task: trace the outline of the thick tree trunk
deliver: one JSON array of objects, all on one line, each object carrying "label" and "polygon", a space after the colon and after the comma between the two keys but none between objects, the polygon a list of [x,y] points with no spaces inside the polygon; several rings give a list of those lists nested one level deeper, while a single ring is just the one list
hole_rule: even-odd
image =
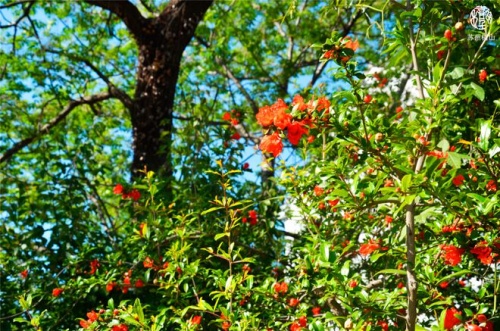
[{"label": "thick tree trunk", "polygon": [[90,0],[84,0],[88,3],[110,11],[123,21],[136,41],[139,49],[139,58],[136,89],[132,105],[126,105],[129,109],[133,127],[134,155],[132,167],[132,178],[138,177],[141,170],[153,171],[170,178],[173,172],[171,158],[172,131],[173,127],[172,118],[175,93],[182,55],[193,36],[197,26],[214,0],[171,0],[163,11],[155,18],[144,18],[135,5],[128,1]]},{"label": "thick tree trunk", "polygon": [[141,29],[142,33],[137,38],[139,50],[139,63],[137,75],[137,82],[134,100],[134,108],[130,110],[133,128],[134,150],[134,157],[132,167],[132,176],[136,177],[139,171],[145,168],[167,177],[171,176],[173,171],[171,161],[172,128],[173,129],[172,119],[175,91],[183,52],[194,34],[196,27],[213,1],[172,1],[158,17],[147,21],[148,25]]}]

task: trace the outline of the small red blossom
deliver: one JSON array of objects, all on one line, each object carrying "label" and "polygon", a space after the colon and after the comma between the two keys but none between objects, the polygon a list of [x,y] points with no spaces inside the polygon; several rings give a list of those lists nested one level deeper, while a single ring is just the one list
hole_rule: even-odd
[{"label": "small red blossom", "polygon": [[397,285],[398,290],[399,289],[403,289],[405,286],[403,282],[399,282]]},{"label": "small red blossom", "polygon": [[278,133],[279,132],[274,132],[273,134],[264,136],[261,141],[259,147],[262,151],[268,153],[272,153],[276,158],[280,154],[283,148],[283,144],[281,138]]},{"label": "small red blossom", "polygon": [[88,273],[93,274],[94,274],[100,266],[99,260],[95,259],[90,262],[91,271]]},{"label": "small red blossom", "polygon": [[384,187],[393,187],[394,185],[393,180],[389,179],[385,179],[387,180],[384,180]]},{"label": "small red blossom", "polygon": [[305,316],[301,316],[298,321],[300,326],[305,328],[307,325],[307,317]]},{"label": "small red blossom", "polygon": [[448,156],[448,154],[444,152],[440,151],[429,151],[427,154],[427,156],[433,156],[439,159],[446,159]]},{"label": "small red blossom", "polygon": [[446,52],[444,51],[446,50],[440,50],[437,52],[437,56],[438,60],[441,60],[444,56]]},{"label": "small red blossom", "polygon": [[492,180],[489,180],[485,187],[487,191],[496,192],[497,190],[497,184],[495,180],[491,179]]},{"label": "small red blossom", "polygon": [[57,297],[58,297],[63,293],[64,289],[62,288],[54,288],[52,291],[52,296]]},{"label": "small red blossom", "polygon": [[302,328],[298,322],[295,322],[291,324],[289,330],[292,331],[298,331],[302,330]]},{"label": "small red blossom", "polygon": [[231,119],[231,113],[229,112],[225,112],[223,115],[222,119],[225,121],[230,121]]},{"label": "small red blossom", "polygon": [[468,323],[466,326],[467,331],[482,331],[482,328],[478,325],[472,324],[474,323]]},{"label": "small red blossom", "polygon": [[391,216],[387,215],[386,215],[384,221],[385,219],[385,223],[387,224],[391,224],[393,222],[393,218]]},{"label": "small red blossom", "polygon": [[462,185],[465,179],[463,175],[459,174],[460,175],[455,176],[452,181],[453,184],[457,187],[458,187]]},{"label": "small red blossom", "polygon": [[250,273],[252,269],[251,268],[248,264],[245,264],[242,268],[243,272],[248,273]]},{"label": "small red blossom", "polygon": [[268,127],[273,124],[280,127],[283,131],[286,126],[286,119],[292,118],[284,112],[288,107],[282,99],[278,99],[277,102],[270,106],[265,106],[260,108],[256,116],[257,120],[260,125],[264,127]]},{"label": "small red blossom", "polygon": [[439,285],[442,289],[446,289],[449,285],[449,282],[445,281],[441,282]]},{"label": "small red blossom", "polygon": [[303,97],[299,95],[295,95],[292,101],[292,106],[297,107],[297,108],[299,111],[303,111],[307,109],[307,106],[305,102],[304,101]]},{"label": "small red blossom", "polygon": [[359,254],[363,256],[367,256],[371,254],[374,251],[380,248],[380,244],[379,244],[375,241],[373,239],[369,239],[371,240],[367,243],[361,245],[359,250]]},{"label": "small red blossom", "polygon": [[389,327],[388,323],[385,321],[378,321],[377,324],[378,325],[385,331],[388,331]]},{"label": "small red blossom", "polygon": [[352,221],[354,219],[354,215],[349,212],[345,211],[343,215],[343,219],[347,220],[348,221]]},{"label": "small red blossom", "polygon": [[451,233],[460,231],[455,225],[451,225],[449,226],[443,226],[442,231],[444,233]]},{"label": "small red blossom", "polygon": [[129,194],[128,196],[135,201],[138,201],[139,200],[141,196],[140,192],[136,189],[132,189]]},{"label": "small red blossom", "polygon": [[315,137],[311,135],[307,137],[307,142],[309,143],[313,143],[315,139]]},{"label": "small red blossom", "polygon": [[452,41],[453,35],[451,30],[450,29],[446,29],[448,30],[445,30],[444,35],[445,38],[450,42]]},{"label": "small red blossom", "polygon": [[237,132],[231,135],[231,139],[235,140],[239,140],[241,137],[241,135]]},{"label": "small red blossom", "polygon": [[199,325],[201,323],[202,317],[203,316],[197,315],[196,315],[191,318],[190,323],[194,325]]},{"label": "small red blossom", "polygon": [[145,268],[153,268],[154,266],[154,262],[150,257],[146,257],[146,258],[143,262],[144,269]]},{"label": "small red blossom", "polygon": [[299,142],[303,135],[307,134],[308,132],[307,128],[305,128],[303,123],[301,122],[293,121],[288,125],[287,130],[287,137],[291,144],[295,146],[296,144],[297,146]]},{"label": "small red blossom", "polygon": [[144,236],[144,228],[146,225],[146,223],[141,223],[139,226],[139,233],[141,237]]},{"label": "small red blossom", "polygon": [[300,302],[300,300],[296,298],[290,298],[289,302],[289,306],[292,307],[296,307]]},{"label": "small red blossom", "polygon": [[319,111],[324,110],[328,111],[328,110],[330,106],[331,105],[329,100],[324,97],[320,97],[317,101],[316,109]]},{"label": "small red blossom", "polygon": [[97,313],[93,310],[92,311],[87,313],[87,317],[89,322],[91,323],[95,321],[99,318],[99,314]]},{"label": "small red blossom", "polygon": [[351,280],[349,283],[349,287],[352,288],[358,287],[357,286],[358,284],[356,280]]},{"label": "small red blossom", "polygon": [[127,331],[129,330],[127,325],[125,324],[118,324],[120,325],[116,325],[112,327],[111,331]]},{"label": "small red blossom", "polygon": [[87,329],[92,323],[86,320],[80,320],[79,325],[80,323],[80,325],[83,329]]},{"label": "small red blossom", "polygon": [[446,310],[444,322],[444,326],[446,330],[451,330],[455,326],[461,324],[461,320],[456,316],[462,316],[462,312],[457,310],[455,307],[453,307]]},{"label": "small red blossom", "polygon": [[460,263],[462,258],[462,254],[463,254],[465,250],[461,248],[456,247],[452,245],[443,245],[442,244],[441,249],[444,253],[442,256],[444,260],[445,264],[449,265],[454,266]]},{"label": "small red blossom", "polygon": [[221,326],[223,331],[225,331],[229,330],[229,329],[231,325],[231,323],[227,321],[224,321]]},{"label": "small red blossom", "polygon": [[246,162],[244,163],[242,168],[244,169],[242,170],[245,170],[249,168],[249,163]]},{"label": "small red blossom", "polygon": [[288,284],[285,282],[281,282],[283,283],[275,283],[273,287],[275,292],[279,294],[286,294],[288,290]]},{"label": "small red blossom", "polygon": [[123,185],[119,184],[118,184],[114,187],[113,192],[115,194],[122,194],[124,191]]},{"label": "small red blossom", "polygon": [[292,118],[291,114],[286,113],[284,109],[280,109],[280,110],[276,112],[273,123],[274,123],[274,125],[282,130],[284,130],[290,125]]},{"label": "small red blossom", "polygon": [[482,69],[483,70],[480,70],[478,77],[479,75],[479,81],[482,83],[486,80],[488,75],[486,70]]},{"label": "small red blossom", "polygon": [[28,275],[28,270],[26,269],[24,270],[20,273],[20,276],[22,279],[26,279]]},{"label": "small red blossom", "polygon": [[317,185],[314,188],[314,194],[319,197],[319,196],[323,195],[324,191],[324,189]]},{"label": "small red blossom", "polygon": [[417,143],[418,143],[424,146],[428,146],[430,144],[429,140],[428,142],[425,136],[418,136],[416,139]]},{"label": "small red blossom", "polygon": [[321,314],[321,308],[319,307],[314,307],[313,306],[312,311],[313,316],[316,316]]},{"label": "small red blossom", "polygon": [[340,201],[340,199],[336,199],[332,200],[328,200],[328,204],[332,207],[333,207],[337,206]]},{"label": "small red blossom", "polygon": [[363,98],[364,103],[368,104],[372,101],[373,97],[371,95],[367,94],[364,98],[364,100]]},{"label": "small red blossom", "polygon": [[116,282],[111,282],[106,285],[106,290],[107,292],[111,292],[114,288],[116,286]]},{"label": "small red blossom", "polygon": [[483,241],[479,243],[475,245],[475,246],[470,252],[475,255],[480,260],[482,264],[488,265],[492,263],[493,262],[494,254],[492,254],[492,248],[488,247],[488,243],[485,241]]},{"label": "small red blossom", "polygon": [[142,279],[137,279],[135,283],[135,288],[140,288],[144,287],[144,281],[143,283]]}]

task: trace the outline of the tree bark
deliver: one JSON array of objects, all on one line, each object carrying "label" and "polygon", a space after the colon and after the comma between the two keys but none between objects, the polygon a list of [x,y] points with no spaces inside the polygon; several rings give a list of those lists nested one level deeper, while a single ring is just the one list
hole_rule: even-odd
[{"label": "tree bark", "polygon": [[213,1],[209,0],[204,1],[172,0],[158,17],[150,18],[144,18],[133,4],[127,1],[111,1],[87,0],[87,3],[95,5],[110,11],[119,17],[125,24],[136,41],[139,50],[138,67],[136,76],[137,82],[132,107],[129,108],[133,130],[133,149],[132,178],[136,178],[142,170],[154,171],[168,178],[172,176],[171,152],[173,124],[172,119],[175,93],[180,67],[183,52],[194,35],[196,28]]}]

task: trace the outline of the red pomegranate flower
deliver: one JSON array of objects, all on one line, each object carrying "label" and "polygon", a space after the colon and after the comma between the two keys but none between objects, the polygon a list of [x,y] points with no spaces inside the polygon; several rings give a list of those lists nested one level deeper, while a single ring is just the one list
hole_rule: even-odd
[{"label": "red pomegranate flower", "polygon": [[371,240],[367,243],[361,245],[360,247],[359,254],[363,256],[367,256],[371,254],[374,251],[380,248],[380,244],[379,244],[375,241],[373,239],[369,239]]},{"label": "red pomegranate flower", "polygon": [[201,323],[202,317],[203,316],[198,315],[191,317],[190,323],[194,325],[199,325]]},{"label": "red pomegranate flower", "polygon": [[445,264],[449,265],[454,266],[460,263],[461,261],[462,255],[465,250],[454,246],[452,245],[441,245],[441,250],[445,252],[442,256],[444,260]]},{"label": "red pomegranate flower", "polygon": [[280,154],[283,148],[283,144],[279,135],[278,132],[274,132],[273,134],[264,136],[261,141],[260,146],[259,146],[262,151],[267,153],[271,153],[276,157]]},{"label": "red pomegranate flower", "polygon": [[305,128],[303,123],[301,122],[294,121],[289,124],[287,128],[287,137],[292,145],[298,145],[299,142],[303,135],[308,133],[308,132],[307,128]]},{"label": "red pomegranate flower", "polygon": [[453,184],[457,187],[462,185],[465,179],[463,175],[460,174],[460,175],[455,176],[452,181]]},{"label": "red pomegranate flower", "polygon": [[453,307],[446,310],[446,312],[444,322],[444,326],[446,330],[451,330],[455,326],[461,324],[461,320],[456,316],[461,316],[462,312],[457,310],[455,307]]},{"label": "red pomegranate flower", "polygon": [[62,288],[54,288],[52,291],[52,295],[55,297],[57,297],[61,295],[63,293],[64,289]]}]

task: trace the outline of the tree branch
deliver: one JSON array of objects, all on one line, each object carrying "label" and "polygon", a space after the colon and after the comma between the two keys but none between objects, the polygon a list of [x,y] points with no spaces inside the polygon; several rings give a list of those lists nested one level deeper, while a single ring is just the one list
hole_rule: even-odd
[{"label": "tree branch", "polygon": [[[327,63],[328,65],[328,60],[324,62],[318,62],[318,64],[309,84],[310,87],[314,86],[314,85],[319,78],[326,67]],[[352,17],[348,24],[344,26],[342,33],[342,37],[346,37],[351,31],[355,24],[358,19],[362,16],[363,12],[362,10],[359,10],[354,17]]]},{"label": "tree branch", "polygon": [[128,1],[120,1],[98,0],[83,0],[88,4],[96,6],[111,12],[120,18],[124,23],[134,38],[138,41],[144,38],[144,29],[147,25],[148,19],[142,16],[142,15],[135,5]]},{"label": "tree branch", "polygon": [[122,102],[127,109],[131,110],[134,106],[134,102],[130,96],[125,92],[117,87],[110,81],[108,76],[107,76],[90,61],[86,58],[56,50],[48,49],[47,52],[65,56],[76,61],[82,62],[86,65],[104,81],[107,85],[111,96],[116,98]]},{"label": "tree branch", "polygon": [[55,126],[67,117],[70,113],[73,110],[79,106],[87,104],[90,105],[112,98],[112,95],[108,93],[104,93],[102,94],[97,94],[89,97],[85,97],[81,99],[77,100],[71,100],[69,104],[54,118],[49,122],[42,127],[40,129],[36,134],[30,137],[24,139],[16,143],[2,155],[0,157],[0,164],[4,162],[9,160],[14,154],[18,152],[23,148],[27,146],[43,135],[47,133]]},{"label": "tree branch", "polygon": [[13,23],[4,25],[0,25],[0,28],[3,28],[16,27],[22,19],[28,16],[31,9],[35,3],[35,1],[33,0],[29,0],[31,1],[20,1],[12,3],[2,6],[0,6],[0,9],[2,9],[21,4],[28,3],[28,4],[23,10],[23,14]]}]

